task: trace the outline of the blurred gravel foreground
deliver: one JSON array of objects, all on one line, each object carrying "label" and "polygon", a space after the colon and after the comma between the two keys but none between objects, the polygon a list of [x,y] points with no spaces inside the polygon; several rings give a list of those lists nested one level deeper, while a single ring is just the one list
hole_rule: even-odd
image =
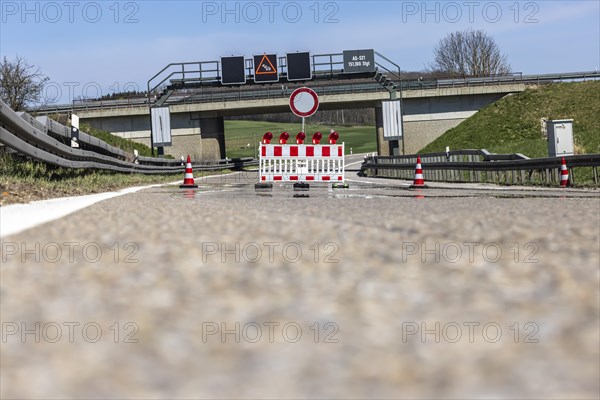
[{"label": "blurred gravel foreground", "polygon": [[493,398],[526,399],[596,399],[600,396],[599,365],[600,199],[597,192],[511,189],[496,191],[471,186],[454,189],[441,186],[413,192],[397,181],[350,182],[350,189],[336,191],[319,185],[306,192],[294,192],[287,186],[276,186],[272,192],[254,192],[255,177],[247,182],[238,175],[202,179],[198,190],[185,191],[171,186],[150,189],[101,202],[64,218],[1,240],[1,398],[6,399],[326,399],[384,398],[389,399],[470,399]]}]

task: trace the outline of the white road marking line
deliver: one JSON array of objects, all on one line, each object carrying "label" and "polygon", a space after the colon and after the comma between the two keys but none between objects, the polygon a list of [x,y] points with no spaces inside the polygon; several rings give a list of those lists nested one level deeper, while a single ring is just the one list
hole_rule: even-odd
[{"label": "white road marking line", "polygon": [[[384,185],[388,186],[392,185],[392,182],[376,182],[360,180],[352,179],[345,179],[346,181],[362,183],[368,184],[379,185]],[[398,185],[399,187],[406,186],[404,185],[409,186],[408,182],[407,184],[405,184],[403,183]]]},{"label": "white road marking line", "polygon": [[111,192],[80,196],[60,198],[36,201],[26,204],[17,204],[0,207],[0,237],[4,237],[15,234],[42,224],[48,222],[58,219],[104,200],[136,192],[140,190],[162,186],[166,184],[156,184],[147,186],[128,188],[115,192]]},{"label": "white road marking line", "polygon": [[359,161],[346,164],[345,166],[347,167],[352,165],[361,163],[362,165],[363,161],[363,160]]},{"label": "white road marking line", "polygon": [[[40,225],[44,223],[56,220],[97,203],[101,201],[146,189],[165,186],[178,185],[183,181],[179,180],[174,182],[137,187],[128,188],[115,192],[100,193],[89,195],[58,198],[36,201],[25,204],[16,204],[5,206],[0,206],[0,238],[19,233],[23,231]],[[232,175],[240,172],[235,172],[226,175]],[[198,180],[203,178],[194,178]]]}]

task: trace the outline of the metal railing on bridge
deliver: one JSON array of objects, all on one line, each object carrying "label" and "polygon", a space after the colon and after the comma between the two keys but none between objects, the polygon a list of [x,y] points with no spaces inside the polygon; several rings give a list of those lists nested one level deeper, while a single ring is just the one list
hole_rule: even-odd
[{"label": "metal railing on bridge", "polygon": [[[423,79],[401,80],[390,74],[396,89],[404,91],[427,90],[434,90],[448,88],[519,84],[536,85],[551,83],[596,80],[600,79],[600,71],[586,71],[582,72],[528,75],[517,73],[508,75],[477,78],[445,79]],[[189,89],[188,93],[175,94],[167,104],[204,103],[267,99],[288,98],[296,84],[287,83],[282,91],[281,85],[273,85],[255,86],[244,88],[213,87],[206,89]],[[40,115],[47,115],[55,113],[67,113],[75,111],[105,109],[136,108],[147,108],[157,98],[144,96],[144,97],[116,100],[88,100],[78,101],[68,104],[48,106],[34,111]],[[315,81],[311,86],[319,95],[365,93],[385,90],[380,83],[373,80],[364,78],[359,80],[335,81]]]}]

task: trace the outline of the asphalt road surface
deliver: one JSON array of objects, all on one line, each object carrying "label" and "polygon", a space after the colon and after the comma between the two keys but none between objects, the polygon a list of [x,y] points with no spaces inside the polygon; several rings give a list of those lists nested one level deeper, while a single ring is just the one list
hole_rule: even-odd
[{"label": "asphalt road surface", "polygon": [[434,184],[427,190],[408,190],[408,182],[361,178],[349,172],[350,189],[338,190],[314,184],[308,192],[294,192],[289,185],[278,185],[270,192],[255,192],[256,173],[240,173],[197,180],[198,190],[182,190],[175,186],[157,187],[106,200],[55,221],[3,238],[1,276],[1,398],[427,398],[599,398],[599,336],[600,200],[597,191],[510,188],[476,185]]}]

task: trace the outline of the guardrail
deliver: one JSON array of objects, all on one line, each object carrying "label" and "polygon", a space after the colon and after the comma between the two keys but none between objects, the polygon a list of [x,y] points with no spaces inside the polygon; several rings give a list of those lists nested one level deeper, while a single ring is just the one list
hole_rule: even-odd
[{"label": "guardrail", "polygon": [[[40,161],[67,168],[90,168],[130,173],[159,174],[180,173],[185,170],[180,160],[148,157],[139,157],[136,164],[133,155],[106,143],[84,132],[80,132],[79,141],[81,148],[73,148],[62,142],[70,142],[70,129],[46,117],[35,118],[25,113],[17,113],[8,107],[4,102],[0,101],[0,143],[16,152]],[[221,160],[210,165],[196,164],[195,168],[199,170],[218,170],[257,165],[255,160]]]},{"label": "guardrail", "polygon": [[[561,181],[559,174],[561,162],[561,157],[530,159],[520,154],[508,154],[500,155],[490,153],[486,150],[463,150],[446,153],[432,153],[420,155],[425,180],[451,182],[473,182],[503,184],[543,184],[548,185],[557,184]],[[406,155],[404,156],[374,156],[366,157],[361,167],[361,173],[368,176],[413,180],[417,155]],[[570,172],[568,177],[573,185],[577,175],[575,170],[584,167],[591,167],[593,182],[597,185],[599,181],[598,167],[600,166],[600,154],[564,156]]]}]

